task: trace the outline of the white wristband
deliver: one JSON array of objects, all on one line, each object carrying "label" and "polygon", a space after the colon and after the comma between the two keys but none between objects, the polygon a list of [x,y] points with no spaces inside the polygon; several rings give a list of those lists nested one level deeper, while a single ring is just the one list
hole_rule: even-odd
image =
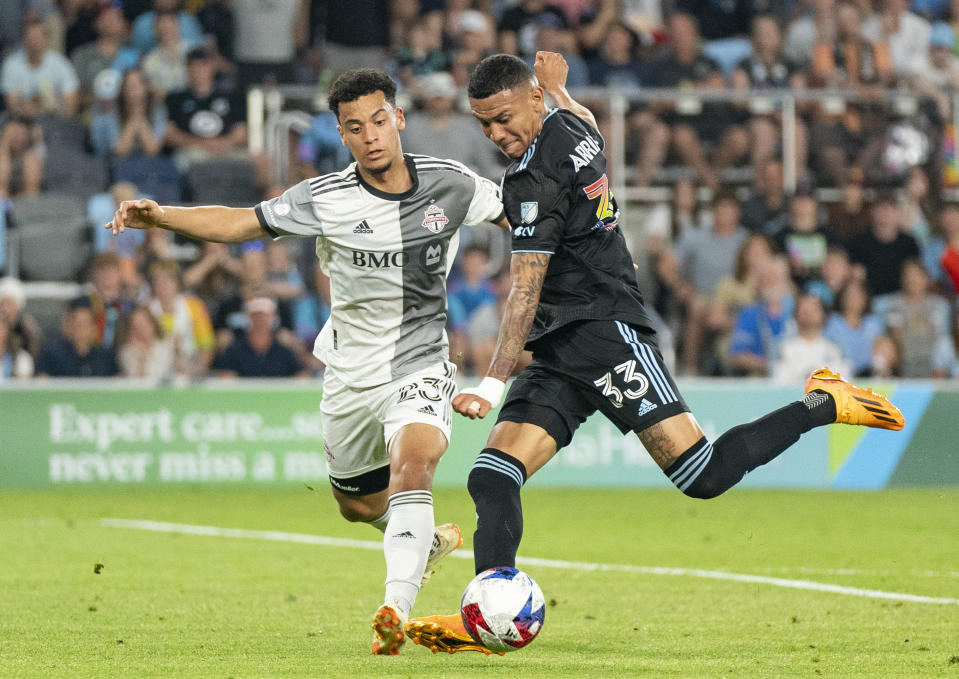
[{"label": "white wristband", "polygon": [[505,391],[506,385],[503,381],[487,376],[481,382],[478,386],[471,388],[463,389],[461,393],[471,394],[479,397],[489,402],[493,408],[499,405]]}]

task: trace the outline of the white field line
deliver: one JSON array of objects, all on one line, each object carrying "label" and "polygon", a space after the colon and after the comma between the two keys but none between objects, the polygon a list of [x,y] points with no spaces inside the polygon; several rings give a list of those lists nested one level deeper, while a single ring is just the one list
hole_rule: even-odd
[{"label": "white field line", "polygon": [[[912,594],[851,587],[818,582],[711,570],[665,567],[638,566],[623,564],[607,564],[522,557],[517,557],[517,565],[594,572],[620,572],[650,575],[667,575],[731,581],[870,598],[932,604],[959,605],[959,598],[932,597]],[[172,523],[155,521],[102,518],[101,526],[214,537],[224,537],[296,543],[332,547],[342,547],[382,551],[382,542],[368,541],[275,531],[263,531]],[[449,556],[457,558],[472,559],[473,555],[470,550],[458,550]]]}]

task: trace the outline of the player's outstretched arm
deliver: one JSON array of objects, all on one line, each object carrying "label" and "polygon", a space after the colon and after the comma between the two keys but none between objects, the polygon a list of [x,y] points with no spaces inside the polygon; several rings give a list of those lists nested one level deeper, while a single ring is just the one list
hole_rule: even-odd
[{"label": "player's outstretched arm", "polygon": [[181,207],[171,206],[162,206],[148,199],[121,202],[113,218],[104,228],[112,229],[114,236],[128,228],[143,229],[157,227],[176,232],[200,240],[220,242],[239,242],[267,236],[261,226],[253,208],[232,208],[221,206]]},{"label": "player's outstretched arm", "polygon": [[581,118],[595,128],[599,129],[595,118],[589,109],[575,101],[570,95],[565,86],[569,68],[567,63],[562,55],[554,52],[538,51],[535,58],[534,71],[540,86],[549,94],[557,106],[570,110],[575,115]]},{"label": "player's outstretched arm", "polygon": [[477,388],[465,389],[453,399],[452,403],[455,411],[472,419],[484,417],[500,400],[505,390],[505,382],[511,374],[524,347],[533,323],[551,254],[547,253],[514,253],[511,258],[511,272],[512,284],[493,357],[487,375]]}]

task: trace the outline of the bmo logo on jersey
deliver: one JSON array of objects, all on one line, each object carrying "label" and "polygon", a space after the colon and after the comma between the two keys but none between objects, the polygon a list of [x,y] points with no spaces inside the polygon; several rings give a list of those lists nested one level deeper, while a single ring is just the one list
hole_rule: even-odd
[{"label": "bmo logo on jersey", "polygon": [[441,239],[431,239],[421,246],[402,251],[388,252],[380,252],[352,250],[352,263],[355,267],[371,269],[384,269],[405,267],[415,262],[424,270],[430,273],[436,273],[445,269],[446,242]]},{"label": "bmo logo on jersey", "polygon": [[380,252],[362,251],[352,250],[352,261],[353,265],[361,268],[395,268],[405,266],[409,260],[408,254],[402,251],[398,252]]}]

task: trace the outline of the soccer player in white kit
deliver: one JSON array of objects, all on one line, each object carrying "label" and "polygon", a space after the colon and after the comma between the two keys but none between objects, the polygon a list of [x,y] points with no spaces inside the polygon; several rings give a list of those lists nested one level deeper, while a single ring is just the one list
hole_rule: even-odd
[{"label": "soccer player in white kit", "polygon": [[386,567],[385,599],[373,618],[373,654],[396,655],[404,641],[404,627],[422,582],[429,578],[434,563],[461,544],[460,530],[451,524],[434,528],[431,486],[435,467],[448,445],[455,383],[446,334],[446,278],[457,249],[459,226],[491,222],[508,229],[498,187],[455,161],[402,153],[399,131],[405,127],[404,112],[395,105],[395,83],[384,73],[368,68],[343,73],[330,87],[329,100],[342,140],[356,160],[345,170],[300,182],[279,196],[251,208],[161,206],[150,200],[124,201],[107,227],[118,233],[127,228],[159,227],[205,241],[236,242],[264,237],[315,236],[317,256],[331,280],[331,316],[315,342],[314,354],[326,365],[321,406],[325,448],[333,493],[346,520],[368,522],[383,532]]}]

